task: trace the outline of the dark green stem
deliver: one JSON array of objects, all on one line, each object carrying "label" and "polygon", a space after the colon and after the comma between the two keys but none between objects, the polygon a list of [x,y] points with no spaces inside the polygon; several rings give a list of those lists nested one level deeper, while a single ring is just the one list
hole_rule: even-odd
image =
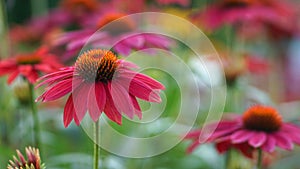
[{"label": "dark green stem", "polygon": [[0,39],[1,37],[0,46],[1,44],[0,58],[4,58],[8,56],[9,52],[8,47],[9,49],[9,44],[8,40],[9,40],[7,35],[9,34],[7,33],[8,29],[7,16],[6,11],[5,2],[4,0],[0,0]]},{"label": "dark green stem", "polygon": [[96,123],[95,121],[94,128],[94,140],[95,138],[94,143],[94,169],[99,169],[99,144],[98,146],[99,142],[99,119]]},{"label": "dark green stem", "polygon": [[35,103],[34,94],[34,86],[31,84],[29,84],[29,88],[30,100],[32,112],[33,123],[34,139],[34,143],[36,147],[40,149],[41,152],[40,141],[40,131],[39,120],[37,112],[37,108]]},{"label": "dark green stem", "polygon": [[262,169],[262,157],[263,157],[262,153],[262,149],[258,149],[258,154],[257,165],[257,169]]}]

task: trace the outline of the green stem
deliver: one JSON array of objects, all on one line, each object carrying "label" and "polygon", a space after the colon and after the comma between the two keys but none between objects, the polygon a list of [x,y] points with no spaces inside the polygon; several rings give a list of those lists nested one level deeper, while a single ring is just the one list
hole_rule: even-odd
[{"label": "green stem", "polygon": [[8,49],[9,44],[8,39],[9,41],[7,34],[8,28],[7,17],[6,13],[5,2],[4,0],[0,0],[0,33],[1,43],[0,41],[1,48],[0,55],[0,59],[3,58],[7,57],[9,52]]},{"label": "green stem", "polygon": [[260,149],[258,149],[258,154],[257,165],[257,169],[262,169],[262,150]]},{"label": "green stem", "polygon": [[32,113],[33,123],[34,139],[35,146],[39,148],[41,152],[40,141],[40,131],[39,120],[37,112],[37,108],[35,103],[34,94],[34,86],[31,84],[29,84],[29,89],[31,105]]},{"label": "green stem", "polygon": [[96,123],[95,121],[94,130],[94,138],[95,136],[94,140],[95,138],[94,143],[94,169],[99,169],[99,144],[98,146],[99,142],[99,119]]},{"label": "green stem", "polygon": [[230,169],[231,161],[232,153],[232,149],[230,149],[226,152],[225,161],[225,169]]}]

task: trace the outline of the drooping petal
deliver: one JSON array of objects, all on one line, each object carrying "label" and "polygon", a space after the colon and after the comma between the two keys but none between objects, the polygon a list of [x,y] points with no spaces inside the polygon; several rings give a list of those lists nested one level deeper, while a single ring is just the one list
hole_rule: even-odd
[{"label": "drooping petal", "polygon": [[279,132],[277,132],[271,135],[271,136],[275,137],[273,138],[276,139],[276,145],[281,148],[287,150],[292,150],[293,148],[293,144],[291,138],[287,137],[283,133]]},{"label": "drooping petal", "polygon": [[38,81],[41,81],[47,79],[45,80],[55,79],[61,76],[71,74],[73,75],[74,73],[74,69],[76,69],[72,66],[70,67],[62,68],[58,71],[45,75],[38,79]]},{"label": "drooping petal", "polygon": [[105,107],[106,99],[107,98],[106,95],[106,91],[104,85],[101,83],[96,83],[95,87],[96,93],[97,105],[98,103],[99,109],[103,111],[104,107]]},{"label": "drooping petal", "polygon": [[77,89],[74,89],[73,96],[74,107],[75,109],[76,115],[79,121],[79,123],[81,122],[85,115],[87,110],[87,105],[88,95],[91,85],[87,84],[83,83],[85,84],[80,85]]},{"label": "drooping petal", "polygon": [[263,132],[254,132],[254,133],[251,138],[250,138],[248,143],[255,148],[257,148],[263,145],[265,142],[267,138],[266,134]]},{"label": "drooping petal", "polygon": [[135,78],[140,81],[146,84],[152,88],[155,89],[159,89],[163,90],[165,89],[164,85],[163,85],[159,82],[150,77],[140,73],[134,72],[130,70],[122,70],[122,72],[120,72],[120,73],[123,78],[127,78],[126,77],[130,79],[131,81],[134,77]]},{"label": "drooping petal", "polygon": [[240,129],[241,129],[241,126],[235,121],[219,121],[221,122],[211,123],[210,124],[203,126],[204,127],[200,130],[197,130],[189,132],[186,136],[185,139],[194,138],[200,139],[200,137],[201,135],[201,138],[208,139],[207,142],[213,141],[216,139],[221,139],[219,138],[227,136],[235,132]]},{"label": "drooping petal", "polygon": [[129,90],[130,94],[131,94],[141,99],[152,102],[161,102],[161,98],[160,97],[159,92],[158,90],[154,90],[148,85],[135,78],[132,80],[130,84]]},{"label": "drooping petal", "polygon": [[187,153],[190,153],[194,151],[200,144],[200,142],[198,140],[198,139],[194,141],[187,149]]},{"label": "drooping petal", "polygon": [[15,70],[15,71],[11,73],[7,81],[8,85],[9,84],[13,83],[11,82],[14,81],[19,74],[19,70]]},{"label": "drooping petal", "polygon": [[111,87],[111,95],[115,106],[119,112],[121,112],[125,113],[128,117],[132,119],[134,115],[134,109],[133,104],[129,95],[129,94],[128,90],[127,90],[118,83],[118,81],[113,81]]},{"label": "drooping petal", "polygon": [[271,135],[273,134],[267,134],[267,139],[263,145],[262,144],[262,149],[265,151],[270,153],[274,151],[276,147],[276,139]]},{"label": "drooping petal", "polygon": [[200,135],[202,130],[193,130],[195,131],[191,131],[183,138],[188,139],[195,139],[199,138],[199,134]]},{"label": "drooping petal", "polygon": [[239,122],[238,122],[235,120],[221,120],[223,121],[212,123],[211,123],[205,126],[205,127],[210,128],[215,128],[217,130],[227,130],[229,128],[233,128],[237,127],[241,128],[242,127]]},{"label": "drooping petal", "polygon": [[46,91],[40,96],[35,100],[37,101],[42,100],[43,102],[52,101],[62,97],[68,93],[70,93],[72,90],[73,88],[74,90],[81,84],[81,80],[79,79],[75,79],[75,78],[73,79],[66,79],[59,82],[50,88]]},{"label": "drooping petal", "polygon": [[245,142],[254,135],[254,133],[250,131],[246,130],[242,130],[238,131],[231,135],[231,139],[232,143],[236,144],[239,143]]},{"label": "drooping petal", "polygon": [[[49,79],[46,79],[37,85],[36,88],[37,88],[44,85],[50,86],[55,83],[66,79],[73,78],[73,72],[69,72],[65,73],[57,74],[56,76],[48,78]],[[41,79],[41,78],[45,78],[43,77],[39,78],[38,81],[42,80]]]},{"label": "drooping petal", "polygon": [[17,65],[14,63],[10,63],[12,64],[8,63],[9,64],[2,63],[5,61],[1,61],[0,64],[0,76],[13,72],[17,69]]},{"label": "drooping petal", "polygon": [[253,151],[256,150],[252,147],[248,145],[250,144],[246,143],[241,143],[243,144],[236,144],[233,146],[240,150],[243,154],[244,155],[249,158],[253,158]]},{"label": "drooping petal", "polygon": [[215,148],[216,146],[216,148],[219,153],[223,153],[227,151],[232,145],[230,142],[231,141],[224,141],[216,143]]},{"label": "drooping petal", "polygon": [[110,93],[109,85],[105,85],[106,97],[107,98],[104,110],[104,112],[107,116],[110,119],[118,124],[122,125],[122,116],[120,112],[119,113],[115,106],[113,102],[112,97]]},{"label": "drooping petal", "polygon": [[104,108],[106,100],[105,95],[106,95],[105,92],[103,85],[100,83],[98,83],[91,86],[90,89],[88,97],[88,107],[89,113],[94,122],[96,122],[99,118]]},{"label": "drooping petal", "polygon": [[141,109],[136,98],[134,96],[130,95],[131,100],[133,105],[135,109],[134,111],[135,113],[139,118],[140,119],[142,119],[142,114]]},{"label": "drooping petal", "polygon": [[74,117],[74,113],[75,113],[73,102],[73,98],[72,94],[71,94],[68,99],[65,105],[64,110],[63,118],[64,126],[67,127],[68,127],[70,123]]},{"label": "drooping petal", "polygon": [[[232,125],[234,126],[228,126],[228,127],[224,129],[225,128],[216,128],[214,129],[216,130],[212,131],[213,133],[208,137],[210,137],[209,140],[213,140],[219,138],[219,137],[223,137],[229,135],[230,135],[240,129],[240,126],[236,125]],[[209,128],[207,129],[210,129],[211,130],[215,128]],[[210,134],[207,132],[206,132],[206,133]],[[206,128],[202,128],[205,129],[206,129]]]},{"label": "drooping petal", "polygon": [[38,78],[38,72],[33,70],[31,72],[25,75],[24,75],[31,84],[34,84]]},{"label": "drooping petal", "polygon": [[300,129],[297,127],[291,124],[288,124],[287,123],[283,124],[283,125],[280,132],[284,132],[289,137],[293,140],[293,142],[299,145],[300,145]]}]

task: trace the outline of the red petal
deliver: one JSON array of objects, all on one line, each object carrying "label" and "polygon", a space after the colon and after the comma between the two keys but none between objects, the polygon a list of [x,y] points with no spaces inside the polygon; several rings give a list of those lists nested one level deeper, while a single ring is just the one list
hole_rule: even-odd
[{"label": "red petal", "polygon": [[103,87],[102,83],[97,83],[99,84],[92,85],[89,92],[88,99],[88,105],[89,113],[94,122],[96,122],[99,118],[104,108],[106,100],[105,95],[105,91]]},{"label": "red petal", "polygon": [[130,95],[132,103],[135,109],[134,111],[135,113],[139,118],[140,119],[142,119],[142,116],[141,109],[136,98],[134,96]]},{"label": "red petal", "polygon": [[129,95],[128,91],[120,85],[117,81],[113,81],[112,85],[111,86],[111,95],[115,106],[119,112],[121,112],[125,113],[128,117],[132,119],[134,115],[134,109],[133,104]]},{"label": "red petal", "polygon": [[255,132],[255,134],[250,138],[248,143],[255,148],[257,148],[263,145],[266,141],[267,137],[265,133],[263,132]]},{"label": "red petal", "polygon": [[110,88],[106,85],[107,86],[103,86],[105,87],[106,95],[107,98],[105,106],[104,111],[108,118],[120,125],[122,124],[122,116],[120,112],[118,112],[118,111],[115,107],[112,99],[111,96],[109,89]]},{"label": "red petal", "polygon": [[11,84],[14,79],[19,75],[19,71],[17,70],[15,70],[15,71],[11,73],[7,81],[8,84]]},{"label": "red petal", "polygon": [[230,142],[231,141],[222,141],[224,142],[220,142],[215,145],[217,150],[219,153],[223,153],[227,151],[232,145]]},{"label": "red petal", "polygon": [[87,105],[88,95],[91,85],[87,84],[82,84],[82,85],[78,87],[78,88],[74,90],[73,95],[73,99],[76,116],[77,116],[79,123],[81,122],[85,115],[87,110]]},{"label": "red petal", "polygon": [[64,126],[67,127],[68,127],[68,126],[72,120],[74,116],[74,112],[73,99],[72,94],[71,94],[68,99],[65,105],[64,110],[63,118]]},{"label": "red petal", "polygon": [[68,93],[72,91],[73,87],[74,89],[74,90],[81,84],[81,80],[71,79],[67,79],[63,80],[53,86],[36,99],[36,101],[40,100],[45,101],[52,101],[58,99],[62,97]]},{"label": "red petal", "polygon": [[131,92],[129,93],[137,97],[147,101],[154,102],[161,102],[161,99],[158,91],[157,90],[153,90],[151,87],[135,78],[131,81],[129,90]]}]

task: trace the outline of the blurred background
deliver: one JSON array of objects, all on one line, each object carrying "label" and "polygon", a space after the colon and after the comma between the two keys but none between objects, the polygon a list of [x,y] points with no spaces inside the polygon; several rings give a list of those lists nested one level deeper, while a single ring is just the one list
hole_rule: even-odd
[{"label": "blurred background", "polygon": [[[285,120],[299,124],[300,106],[300,2],[295,0],[154,0],[52,0],[1,0],[0,21],[0,61],[24,53],[32,53],[42,46],[46,46],[58,59],[63,65],[73,65],[81,47],[75,48],[73,42],[77,42],[89,36],[100,27],[114,20],[127,15],[142,12],[161,12],[171,14],[187,20],[199,28],[209,39],[219,56],[204,57],[202,61],[183,43],[170,38],[162,45],[161,41],[153,43],[145,47],[156,47],[176,53],[190,67],[197,82],[201,99],[199,111],[194,127],[198,128],[202,126],[209,112],[211,97],[211,88],[226,85],[226,102],[224,108],[224,112],[242,113],[249,106],[255,104],[266,104],[276,107]],[[69,169],[91,168],[92,161],[93,143],[82,128],[72,123],[68,128],[64,128],[62,118],[63,109],[66,98],[47,103],[37,103],[41,127],[42,148],[41,157],[48,169]],[[28,98],[27,86],[23,79],[19,78],[9,85],[6,83],[7,77],[0,73],[0,168],[5,168],[17,149],[23,152],[26,146],[32,145],[32,120]],[[186,150],[191,141],[183,140],[172,149],[156,156],[142,159],[121,157],[101,149],[101,168],[110,169],[216,169],[224,168],[225,156],[217,153],[213,144],[203,144],[193,153],[187,155]],[[143,137],[149,137],[157,135],[170,127],[177,117],[180,104],[181,91],[173,77],[163,72],[155,70],[146,70],[145,73],[163,83],[166,87],[164,93],[165,107],[160,117],[146,125],[141,126],[127,119],[123,119],[123,125],[119,126],[113,123],[109,123],[114,129],[126,135],[135,135]],[[264,160],[265,168],[276,169],[299,169],[300,148],[296,147],[292,152],[280,151],[268,155]],[[238,169],[253,168],[253,160],[241,156],[237,153],[231,168]],[[169,22],[170,30],[191,36],[184,25]],[[207,69],[216,74],[209,76],[201,65],[201,61],[205,63]],[[140,101],[143,110],[149,109],[150,104]],[[130,29],[130,23],[121,23],[122,29]],[[143,49],[129,45],[129,51],[137,51]],[[125,56],[126,52],[115,48],[116,53]],[[36,96],[42,93],[42,89],[36,89]],[[72,36],[74,32],[80,33],[80,36]],[[222,67],[218,66],[221,61]]]}]

